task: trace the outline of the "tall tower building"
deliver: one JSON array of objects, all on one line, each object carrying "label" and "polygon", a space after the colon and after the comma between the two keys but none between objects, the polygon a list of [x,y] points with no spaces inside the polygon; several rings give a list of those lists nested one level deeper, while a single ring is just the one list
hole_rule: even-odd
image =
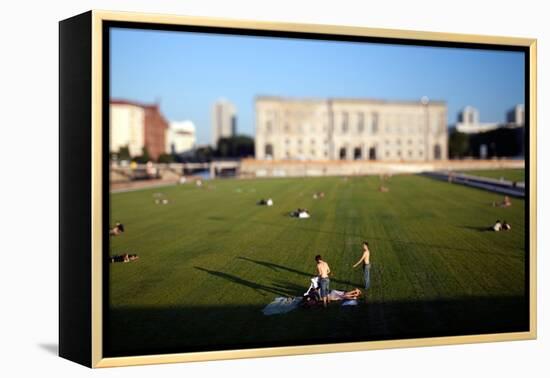
[{"label": "tall tower building", "polygon": [[236,109],[232,103],[224,99],[220,99],[214,103],[212,110],[212,143],[214,147],[216,147],[220,138],[229,137],[236,135],[237,122]]}]

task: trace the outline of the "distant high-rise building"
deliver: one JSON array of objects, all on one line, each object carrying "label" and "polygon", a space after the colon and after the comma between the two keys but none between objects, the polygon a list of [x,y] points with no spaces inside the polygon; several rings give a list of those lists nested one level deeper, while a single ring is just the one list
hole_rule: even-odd
[{"label": "distant high-rise building", "polygon": [[212,143],[214,147],[216,147],[220,138],[230,137],[236,135],[237,121],[236,108],[231,102],[221,99],[214,104],[212,110]]},{"label": "distant high-rise building", "polygon": [[525,122],[525,112],[524,105],[522,104],[518,104],[512,109],[507,112],[507,122],[514,125],[519,126],[524,126]]},{"label": "distant high-rise building", "polygon": [[498,122],[484,123],[480,122],[479,111],[475,108],[471,106],[466,106],[458,115],[458,121],[455,126],[456,130],[462,133],[473,134],[490,131],[498,128],[499,126]]},{"label": "distant high-rise building", "polygon": [[479,124],[479,110],[471,106],[467,106],[459,113],[458,117],[458,121],[465,124]]},{"label": "distant high-rise building", "polygon": [[166,134],[166,151],[169,153],[180,154],[191,150],[195,147],[196,139],[196,128],[192,121],[181,121],[179,122],[171,122]]}]

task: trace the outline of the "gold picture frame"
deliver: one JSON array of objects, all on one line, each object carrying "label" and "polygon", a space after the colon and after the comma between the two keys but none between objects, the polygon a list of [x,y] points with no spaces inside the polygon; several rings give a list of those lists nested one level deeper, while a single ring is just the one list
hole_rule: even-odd
[{"label": "gold picture frame", "polygon": [[[535,339],[537,335],[536,278],[536,257],[537,149],[536,145],[537,111],[537,39],[370,28],[364,27],[270,22],[138,13],[116,12],[94,10],[60,23],[60,73],[61,183],[62,191],[60,205],[61,212],[60,279],[60,355],[93,368],[181,362],[354,351],[380,349]],[[105,221],[102,202],[105,191],[105,163],[103,126],[104,86],[103,69],[104,60],[103,25],[107,22],[129,22],[142,24],[185,25],[206,27],[246,29],[279,32],[293,32],[396,39],[412,41],[448,42],[486,45],[519,46],[528,50],[529,105],[527,114],[529,127],[529,194],[529,257],[529,331],[523,332],[360,342],[183,353],[118,357],[105,357],[102,350],[103,330],[103,293],[105,289],[102,253],[105,241]],[[71,151],[64,149],[65,143],[76,136],[68,134],[69,121],[90,121],[76,137],[89,144],[91,155],[83,161],[89,163],[86,181],[82,181],[82,189],[89,185],[89,222],[84,226],[70,223],[71,205],[83,194],[73,193],[64,185],[70,186],[67,180],[72,168],[66,161]],[[82,78],[82,73],[69,74],[65,70],[70,59],[80,59],[84,62],[88,59],[89,78]],[[85,98],[68,94],[75,82],[83,83],[82,92],[91,94]],[[86,251],[86,258],[79,262],[71,261],[71,256],[78,245]],[[85,233],[90,242],[73,240],[64,241],[69,233],[77,236]],[[79,352],[74,351],[78,344],[78,340],[89,340],[89,349]],[[89,111],[75,115],[70,111],[76,106]],[[78,58],[74,57],[81,53],[81,49],[89,49],[89,54]],[[76,298],[80,289],[84,305],[80,306]],[[83,33],[85,42],[84,46],[77,38],[78,33]],[[81,321],[73,322],[83,311],[87,314]],[[75,278],[75,272],[84,274]]]}]

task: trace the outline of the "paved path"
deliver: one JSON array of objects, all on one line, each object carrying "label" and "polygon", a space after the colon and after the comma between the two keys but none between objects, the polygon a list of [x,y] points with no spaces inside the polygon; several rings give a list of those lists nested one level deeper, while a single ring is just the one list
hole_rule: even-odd
[{"label": "paved path", "polygon": [[515,197],[524,198],[525,196],[525,186],[524,182],[514,182],[506,180],[501,180],[453,172],[447,171],[438,171],[434,172],[424,172],[423,175],[440,180],[447,181],[451,183],[464,185],[494,192]]}]

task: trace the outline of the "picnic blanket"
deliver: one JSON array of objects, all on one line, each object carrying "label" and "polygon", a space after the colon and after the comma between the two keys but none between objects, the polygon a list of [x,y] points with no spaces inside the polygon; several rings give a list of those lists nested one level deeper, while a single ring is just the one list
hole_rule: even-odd
[{"label": "picnic blanket", "polygon": [[342,303],[342,306],[356,306],[358,305],[358,301],[354,299],[350,300],[347,300]]},{"label": "picnic blanket", "polygon": [[289,298],[285,297],[277,297],[262,310],[263,314],[268,316],[271,315],[282,314],[287,313],[297,308],[302,300],[302,298],[300,297]]}]

